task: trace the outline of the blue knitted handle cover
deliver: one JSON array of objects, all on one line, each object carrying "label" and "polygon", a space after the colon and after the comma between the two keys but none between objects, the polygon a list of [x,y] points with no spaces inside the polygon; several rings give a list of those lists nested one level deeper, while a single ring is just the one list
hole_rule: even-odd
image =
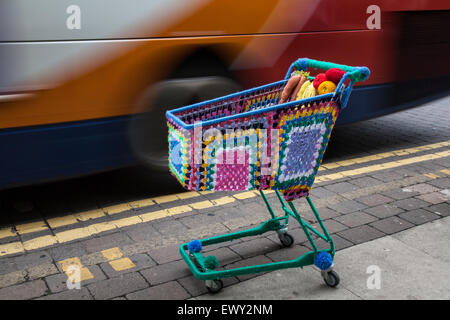
[{"label": "blue knitted handle cover", "polygon": [[312,59],[306,58],[302,58],[294,62],[293,66],[298,70],[305,70],[309,68],[320,69],[327,70],[333,68],[338,68],[346,72],[348,72],[350,77],[353,82],[365,81],[370,75],[370,70],[366,67],[355,67],[333,63],[331,62],[320,61]]}]

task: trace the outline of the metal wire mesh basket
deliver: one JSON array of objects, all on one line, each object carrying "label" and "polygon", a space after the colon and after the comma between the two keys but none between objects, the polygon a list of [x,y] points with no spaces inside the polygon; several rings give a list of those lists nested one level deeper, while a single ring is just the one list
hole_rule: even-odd
[{"label": "metal wire mesh basket", "polygon": [[[214,191],[263,190],[269,189],[279,190],[288,201],[308,195],[320,165],[335,123],[341,109],[345,107],[354,82],[366,80],[370,71],[364,67],[353,67],[304,58],[298,60],[291,65],[284,80],[203,102],[165,112],[169,131],[169,166],[172,173],[186,189],[200,191],[210,190]],[[339,68],[345,72],[335,91],[305,99],[292,101],[280,104],[281,94],[292,72],[296,70],[308,71],[308,68],[321,69]]]}]

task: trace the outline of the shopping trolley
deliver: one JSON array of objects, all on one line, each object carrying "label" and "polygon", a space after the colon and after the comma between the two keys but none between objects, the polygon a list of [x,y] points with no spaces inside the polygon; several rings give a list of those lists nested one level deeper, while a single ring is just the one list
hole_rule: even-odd
[{"label": "shopping trolley", "polygon": [[[270,214],[270,218],[257,227],[200,240],[193,240],[180,246],[180,254],[196,278],[204,280],[208,290],[213,293],[220,291],[224,285],[221,278],[276,270],[314,265],[321,270],[321,274],[327,286],[336,287],[339,282],[339,275],[332,269],[335,249],[332,239],[308,195],[312,186],[338,115],[346,105],[354,83],[368,79],[370,72],[367,67],[355,67],[303,58],[292,63],[284,80],[211,100],[171,110],[166,112],[169,135],[169,166],[171,172],[186,189],[198,191],[217,191],[258,190]],[[273,231],[277,233],[282,245],[288,247],[293,245],[294,239],[287,231],[289,216],[297,220],[311,245],[312,250],[292,260],[228,269],[221,268],[216,257],[202,255],[202,247]],[[281,94],[291,75],[299,71],[327,70],[337,68],[345,72],[334,92],[324,94],[304,99],[279,103]],[[301,218],[292,200],[305,197],[322,231],[318,231]],[[276,194],[284,214],[280,216],[276,215],[264,191],[269,189]],[[319,250],[312,234],[328,243],[329,249]],[[315,79],[308,73],[309,81]]]}]

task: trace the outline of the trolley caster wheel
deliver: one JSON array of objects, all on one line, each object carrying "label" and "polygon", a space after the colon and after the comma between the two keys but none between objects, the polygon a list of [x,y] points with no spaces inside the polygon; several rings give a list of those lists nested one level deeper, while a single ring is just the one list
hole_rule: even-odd
[{"label": "trolley caster wheel", "polygon": [[294,239],[290,234],[286,233],[281,233],[283,234],[279,234],[279,238],[281,243],[284,247],[291,247],[294,243]]},{"label": "trolley caster wheel", "polygon": [[223,281],[219,279],[216,279],[212,280],[206,280],[205,283],[208,292],[213,294],[217,293],[221,291],[223,287]]},{"label": "trolley caster wheel", "polygon": [[338,275],[335,271],[331,270],[331,271],[321,273],[325,283],[330,287],[335,287],[339,284],[340,280],[339,276]]}]

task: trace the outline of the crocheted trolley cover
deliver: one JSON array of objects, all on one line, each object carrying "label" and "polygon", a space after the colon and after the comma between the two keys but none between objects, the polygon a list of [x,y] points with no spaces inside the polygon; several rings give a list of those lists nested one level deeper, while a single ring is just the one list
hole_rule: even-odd
[{"label": "crocheted trolley cover", "polygon": [[[323,66],[317,60],[298,59],[290,68],[285,80],[211,100],[166,112],[169,134],[169,166],[171,172],[187,190],[203,191],[210,190],[216,191],[261,190],[269,189],[280,190],[287,202],[308,195],[313,183],[341,108],[345,106],[354,81],[358,81],[356,68],[360,68],[327,63]],[[330,65],[341,67],[346,73],[335,92],[295,101],[279,104],[281,93],[293,69],[305,70],[309,67],[330,68]]]}]

